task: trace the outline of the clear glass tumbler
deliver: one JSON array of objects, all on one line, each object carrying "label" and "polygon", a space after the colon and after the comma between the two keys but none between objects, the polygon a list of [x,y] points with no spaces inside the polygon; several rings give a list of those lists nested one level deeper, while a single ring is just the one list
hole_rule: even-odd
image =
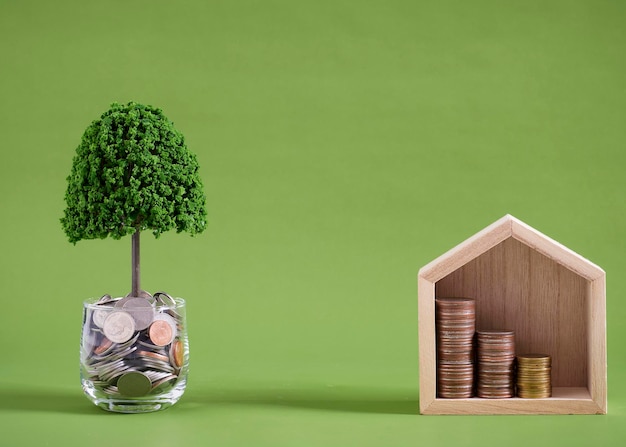
[{"label": "clear glass tumbler", "polygon": [[83,390],[89,399],[96,405],[105,410],[124,413],[143,413],[165,409],[176,403],[184,393],[188,376],[189,350],[186,321],[186,305],[184,299],[171,297],[164,293],[158,293],[153,296],[143,293],[138,297],[111,298],[108,294],[101,298],[85,301],[83,305],[83,322],[80,355],[80,373]]}]

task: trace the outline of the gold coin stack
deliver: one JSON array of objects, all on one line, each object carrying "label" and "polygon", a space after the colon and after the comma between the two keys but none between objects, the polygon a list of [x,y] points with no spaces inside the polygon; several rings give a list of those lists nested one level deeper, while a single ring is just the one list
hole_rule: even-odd
[{"label": "gold coin stack", "polygon": [[437,393],[439,398],[467,398],[473,396],[474,358],[473,340],[475,329],[475,300],[470,298],[436,298],[436,309],[435,316],[437,332]]},{"label": "gold coin stack", "polygon": [[483,398],[510,398],[514,396],[515,335],[514,331],[506,330],[482,330],[477,332],[477,396]]},{"label": "gold coin stack", "polygon": [[517,395],[521,398],[547,398],[551,397],[551,356],[544,354],[525,354],[517,357]]}]

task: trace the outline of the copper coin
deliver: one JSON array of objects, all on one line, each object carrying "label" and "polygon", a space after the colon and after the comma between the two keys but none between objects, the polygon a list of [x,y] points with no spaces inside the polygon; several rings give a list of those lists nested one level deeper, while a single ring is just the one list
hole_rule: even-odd
[{"label": "copper coin", "polygon": [[474,395],[472,390],[464,390],[460,391],[450,390],[440,390],[438,394],[438,397],[443,398],[452,398],[456,399],[465,398],[470,398]]},{"label": "copper coin", "polygon": [[462,297],[439,297],[435,298],[435,302],[440,305],[447,306],[474,306],[476,301],[472,298]]},{"label": "copper coin", "polygon": [[112,341],[105,337],[104,336],[99,346],[94,349],[94,354],[99,355],[105,352],[113,345]]},{"label": "copper coin", "polygon": [[168,322],[164,320],[156,320],[150,325],[149,332],[149,336],[151,341],[157,346],[165,346],[171,343],[174,335],[172,328]]},{"label": "copper coin", "polygon": [[171,348],[172,358],[174,366],[178,368],[182,367],[184,359],[184,345],[181,340],[176,340],[173,344]]},{"label": "copper coin", "polygon": [[[469,362],[442,362],[437,365],[437,370],[438,376],[455,375],[460,375],[473,376],[474,372],[473,367],[473,363]],[[453,369],[448,367],[459,367],[459,369]]]},{"label": "copper coin", "polygon": [[159,320],[163,320],[167,322],[170,326],[172,329],[172,339],[176,338],[177,330],[177,326],[178,326],[176,321],[173,317],[166,313],[162,313],[158,312],[154,315],[154,321]]},{"label": "copper coin", "polygon": [[491,337],[500,339],[501,338],[506,337],[513,336],[515,332],[512,330],[490,329],[488,330],[481,330],[477,331],[477,336],[490,338]]},{"label": "copper coin", "polygon": [[514,382],[515,348],[514,331],[508,330],[480,330],[476,332],[477,350],[477,368],[478,372],[477,377],[477,396],[483,398],[509,398],[514,396]]},{"label": "copper coin", "polygon": [[472,396],[474,387],[474,341],[476,314],[474,299],[460,297],[436,298],[435,314],[437,353],[437,393],[440,398],[466,398]]},{"label": "copper coin", "polygon": [[467,375],[443,374],[439,374],[439,375],[437,380],[441,383],[453,383],[461,385],[461,384],[466,385],[473,385],[473,374]]}]

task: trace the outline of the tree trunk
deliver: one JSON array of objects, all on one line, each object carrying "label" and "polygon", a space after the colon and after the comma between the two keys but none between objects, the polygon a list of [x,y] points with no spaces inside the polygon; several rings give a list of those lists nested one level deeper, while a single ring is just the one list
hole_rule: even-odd
[{"label": "tree trunk", "polygon": [[140,287],[140,232],[141,231],[137,230],[132,236],[132,252],[131,256],[132,268],[132,284],[131,295],[135,297],[139,297]]}]

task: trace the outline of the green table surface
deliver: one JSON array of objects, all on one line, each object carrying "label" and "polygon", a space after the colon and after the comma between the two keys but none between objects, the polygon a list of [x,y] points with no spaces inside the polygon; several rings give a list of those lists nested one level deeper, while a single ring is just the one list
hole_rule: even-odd
[{"label": "green table surface", "polygon": [[[0,446],[358,446],[511,445],[598,446],[623,445],[626,435],[625,261],[626,73],[626,2],[606,0],[542,1],[271,1],[0,0],[0,226],[0,341]],[[419,416],[416,274],[419,268],[508,212],[607,270],[608,414],[603,416]],[[77,373],[82,300],[104,294],[125,295],[130,287],[130,239],[68,242],[59,224],[71,161],[84,129],[113,103],[132,100],[161,107],[197,154],[206,191],[210,226],[203,235],[167,234],[156,240],[148,233],[142,239],[142,282],[147,291],[164,290],[187,299],[192,363],[187,390],[178,405],[162,412],[138,415],[109,414],[95,407],[83,396]]]}]

